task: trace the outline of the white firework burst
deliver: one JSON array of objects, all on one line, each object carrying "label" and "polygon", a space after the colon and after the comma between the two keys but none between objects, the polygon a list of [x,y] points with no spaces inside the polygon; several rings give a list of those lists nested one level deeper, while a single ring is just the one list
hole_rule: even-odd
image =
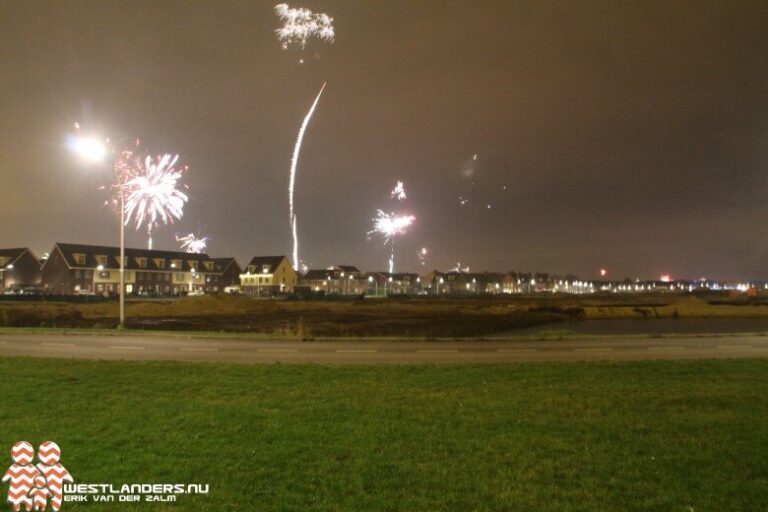
[{"label": "white firework burst", "polygon": [[152,249],[152,229],[161,224],[167,225],[182,217],[184,205],[188,200],[187,195],[179,189],[181,179],[185,169],[179,169],[175,167],[179,157],[176,155],[164,154],[155,161],[148,155],[135,174],[124,185],[126,195],[124,217],[126,226],[130,223],[132,219],[137,230],[143,225],[147,228],[149,240],[149,248]]},{"label": "white firework burst", "polygon": [[325,41],[333,42],[335,35],[333,24],[333,19],[324,13],[315,13],[309,9],[303,8],[290,8],[286,3],[275,5],[275,11],[278,17],[284,22],[283,26],[275,31],[283,49],[295,44],[300,46],[302,50],[306,47],[307,41],[311,36]]},{"label": "white firework burst", "polygon": [[196,236],[193,232],[184,236],[176,235],[175,240],[180,243],[180,248],[188,253],[199,254],[206,253],[209,237],[205,236],[201,237]]},{"label": "white firework burst", "polygon": [[396,185],[391,192],[391,198],[397,199],[399,201],[404,201],[407,197],[404,189],[404,185],[402,181],[397,181]]}]

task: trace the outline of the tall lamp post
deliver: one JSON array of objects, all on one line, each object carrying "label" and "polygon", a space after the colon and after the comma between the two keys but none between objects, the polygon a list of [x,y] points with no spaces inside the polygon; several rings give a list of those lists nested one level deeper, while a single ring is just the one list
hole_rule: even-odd
[{"label": "tall lamp post", "polygon": [[89,161],[107,163],[111,165],[117,179],[117,187],[119,191],[120,205],[120,247],[119,270],[119,329],[124,328],[125,324],[125,239],[124,235],[125,219],[125,170],[121,164],[120,160],[110,156],[108,150],[104,144],[95,138],[91,138],[73,137],[70,141],[69,147],[78,154]]}]

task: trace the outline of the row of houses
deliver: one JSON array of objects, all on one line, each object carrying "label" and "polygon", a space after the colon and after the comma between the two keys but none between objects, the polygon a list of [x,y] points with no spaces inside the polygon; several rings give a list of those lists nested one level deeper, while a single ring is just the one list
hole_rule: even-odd
[{"label": "row of houses", "polygon": [[[324,269],[308,270],[303,276],[294,271],[287,256],[256,256],[243,269],[233,257],[213,258],[206,254],[192,254],[184,252],[125,248],[124,277],[127,294],[141,296],[178,296],[193,293],[211,294],[233,292],[265,297],[288,293],[335,295],[452,294],[503,294],[549,292],[579,294],[600,292],[627,293],[670,291],[694,291],[702,289],[729,289],[727,284],[711,281],[584,281],[575,276],[553,276],[547,273],[495,272],[442,272],[435,270],[424,274],[408,273],[362,272],[352,265],[339,265]],[[114,295],[118,293],[120,280],[120,249],[115,247],[62,243],[56,243],[44,259],[38,259],[28,248],[0,249],[0,292],[11,293],[20,291],[52,295]],[[756,284],[738,284],[737,289],[754,289]]]}]

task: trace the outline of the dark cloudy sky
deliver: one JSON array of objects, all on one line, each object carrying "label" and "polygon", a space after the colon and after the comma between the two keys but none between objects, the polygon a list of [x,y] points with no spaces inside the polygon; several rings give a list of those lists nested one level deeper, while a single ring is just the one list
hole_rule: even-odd
[{"label": "dark cloudy sky", "polygon": [[[139,137],[154,152],[178,152],[189,167],[190,202],[180,223],[157,230],[156,247],[174,248],[173,234],[197,231],[211,235],[210,254],[247,260],[251,255],[290,253],[287,207],[288,166],[298,126],[323,80],[329,83],[306,136],[298,172],[297,207],[301,256],[314,267],[347,262],[365,269],[385,269],[388,254],[380,239],[365,237],[376,209],[395,207],[387,196],[398,178],[404,180],[409,198],[399,209],[418,216],[414,227],[396,242],[398,269],[419,271],[416,249],[429,247],[428,268],[445,268],[460,261],[475,270],[545,270],[593,276],[604,266],[612,277],[768,277],[768,2],[710,1],[367,1],[309,0],[301,4],[335,17],[336,43],[310,42],[305,51],[282,51],[273,31],[280,25],[269,2],[241,1],[22,1],[0,3],[0,246],[29,246],[41,254],[56,241],[116,244],[116,216],[102,205],[109,171],[82,164],[62,146],[73,121],[112,139]],[[142,246],[146,239],[130,230],[129,245]]]}]

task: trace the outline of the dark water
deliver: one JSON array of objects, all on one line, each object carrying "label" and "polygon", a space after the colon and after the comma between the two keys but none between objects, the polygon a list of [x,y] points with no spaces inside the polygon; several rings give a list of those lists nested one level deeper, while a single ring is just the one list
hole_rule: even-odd
[{"label": "dark water", "polygon": [[629,334],[677,334],[706,333],[710,334],[723,333],[768,333],[768,318],[716,319],[684,319],[662,318],[660,319],[615,319],[570,321],[542,326],[516,331],[516,334],[530,334],[545,331],[565,330],[580,334],[614,334],[618,335]]}]

